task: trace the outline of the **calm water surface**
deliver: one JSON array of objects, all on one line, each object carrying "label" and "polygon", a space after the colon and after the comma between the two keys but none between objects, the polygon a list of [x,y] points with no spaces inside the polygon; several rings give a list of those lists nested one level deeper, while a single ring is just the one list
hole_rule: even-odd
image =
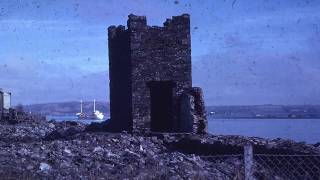
[{"label": "calm water surface", "polygon": [[[297,141],[304,141],[308,143],[315,143],[320,142],[320,119],[215,119],[208,117],[208,129],[210,133],[220,135],[241,135],[245,136],[254,137],[270,138],[272,139],[276,138],[291,139]],[[75,116],[47,116],[47,120],[66,121],[73,121],[80,122],[85,124],[89,124],[93,122],[103,122],[100,120],[92,120],[90,119],[80,120]]]},{"label": "calm water surface", "polygon": [[220,135],[241,135],[253,137],[272,138],[272,139],[276,138],[291,139],[297,141],[304,141],[308,143],[313,143],[320,142],[320,119],[218,119],[208,118],[208,129],[210,133]]},{"label": "calm water surface", "polygon": [[76,116],[46,116],[46,120],[48,121],[53,120],[58,122],[65,121],[70,121],[79,122],[85,124],[91,124],[93,122],[102,122],[106,120],[107,119],[100,120],[84,119],[78,119],[78,117]]}]

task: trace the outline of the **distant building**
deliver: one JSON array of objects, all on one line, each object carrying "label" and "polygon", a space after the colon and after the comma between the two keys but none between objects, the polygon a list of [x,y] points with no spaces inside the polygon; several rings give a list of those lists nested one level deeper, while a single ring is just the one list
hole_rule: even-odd
[{"label": "distant building", "polygon": [[127,23],[128,29],[123,26],[112,26],[108,27],[109,48],[110,102],[110,112],[111,118],[110,123],[113,128],[118,131],[124,130],[142,132],[188,132],[201,133],[206,131],[207,124],[201,88],[192,88],[191,63],[191,49],[190,18],[188,14],[184,14],[181,16],[175,16],[171,19],[167,19],[163,27],[151,26],[147,26],[147,21],[145,16],[138,16],[130,14]]},{"label": "distant building", "polygon": [[11,107],[11,93],[9,92],[3,91],[1,88],[0,91],[0,119],[1,121],[2,117],[9,114],[9,110]]}]

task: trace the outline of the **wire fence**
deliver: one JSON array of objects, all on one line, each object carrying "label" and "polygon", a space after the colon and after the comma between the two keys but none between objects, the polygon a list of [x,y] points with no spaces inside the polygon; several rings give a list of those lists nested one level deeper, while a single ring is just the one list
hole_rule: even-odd
[{"label": "wire fence", "polygon": [[[169,154],[157,155],[159,159],[163,159],[162,163],[166,166],[170,166],[179,172],[180,163],[186,161],[193,163],[197,163],[198,160],[203,160],[205,165],[203,168],[211,171],[213,179],[254,180],[315,180],[320,180],[320,155],[294,155],[286,154],[288,155],[274,154],[254,154],[253,148],[250,144],[243,148],[244,150],[242,154],[205,156],[173,156],[166,156]],[[157,166],[158,161],[152,158],[142,162],[140,159],[139,155],[128,151],[127,155],[123,156],[109,156],[104,162],[104,167],[108,168],[107,164],[110,164],[110,169],[126,169],[128,164],[136,164],[137,167],[146,162],[150,165],[154,164],[154,172],[158,172],[163,171],[162,166]],[[18,173],[22,171],[13,169],[14,164],[8,164],[9,159],[4,158],[2,163],[0,160],[0,178],[4,175],[8,177],[15,177],[9,179],[35,179],[36,174],[29,173],[26,171],[22,174]],[[88,177],[104,176],[106,172],[99,169],[94,169],[89,172]],[[70,167],[63,170],[66,174],[73,174],[75,177],[71,179],[76,179],[77,172],[77,168],[76,166]],[[64,172],[55,172],[59,175]],[[202,163],[198,165],[202,167]],[[67,172],[74,172],[76,173],[67,173]],[[52,175],[56,175],[54,171]]]},{"label": "wire fence", "polygon": [[[229,175],[227,179],[239,179],[252,180],[256,179],[271,180],[320,180],[320,155],[292,155],[270,154],[254,154],[252,146],[245,146],[243,154],[235,155],[227,155],[205,156],[201,156],[201,159],[208,161],[213,165],[210,166],[215,166],[222,172],[226,172],[224,173]],[[221,166],[221,163],[226,164],[226,166]]]},{"label": "wire fence", "polygon": [[253,157],[255,164],[253,174],[258,179],[265,179],[269,177],[276,179],[280,179],[301,180],[299,179],[307,180],[320,179],[320,155],[273,155],[259,154],[255,154]]}]

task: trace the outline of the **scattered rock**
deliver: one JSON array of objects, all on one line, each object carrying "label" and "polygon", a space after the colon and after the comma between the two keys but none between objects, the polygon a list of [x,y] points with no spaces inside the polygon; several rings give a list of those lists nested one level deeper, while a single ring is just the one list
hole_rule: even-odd
[{"label": "scattered rock", "polygon": [[46,172],[50,170],[51,168],[51,166],[49,164],[45,163],[40,163],[40,164],[39,168],[41,172],[42,171]]},{"label": "scattered rock", "polygon": [[303,154],[320,154],[320,143],[311,145],[280,139],[271,140],[259,138],[248,138],[240,136],[223,136],[179,134],[136,134],[124,133],[90,132],[86,131],[86,126],[78,123],[35,121],[30,122],[23,122],[13,125],[6,123],[0,123],[0,177],[6,176],[9,171],[15,176],[11,179],[26,179],[25,172],[30,172],[27,177],[33,177],[30,179],[87,179],[105,177],[112,179],[210,179],[243,179],[243,172],[238,170],[243,168],[243,162],[232,156],[216,162],[202,157],[202,155],[228,154],[243,154],[242,145],[249,143],[253,144],[256,151]]},{"label": "scattered rock", "polygon": [[53,123],[50,123],[48,124],[49,128],[53,128],[51,129],[55,128],[55,125]]},{"label": "scattered rock", "polygon": [[97,147],[95,147],[93,151],[93,152],[97,152],[105,150],[99,146]]},{"label": "scattered rock", "polygon": [[145,152],[142,146],[140,145],[139,149],[141,152]]},{"label": "scattered rock", "polygon": [[70,154],[71,154],[71,151],[70,150],[65,148],[64,151],[65,153]]},{"label": "scattered rock", "polygon": [[27,170],[31,170],[35,168],[33,167],[35,166],[29,165],[27,166]]}]

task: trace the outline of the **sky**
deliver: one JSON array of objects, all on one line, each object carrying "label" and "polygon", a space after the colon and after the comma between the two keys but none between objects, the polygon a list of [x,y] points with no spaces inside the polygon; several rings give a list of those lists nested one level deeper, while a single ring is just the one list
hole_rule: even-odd
[{"label": "sky", "polygon": [[28,104],[85,100],[109,101],[109,96],[107,28],[112,25],[126,25],[127,17],[130,13],[147,16],[148,25],[161,25],[167,18],[185,13],[191,14],[192,60],[192,66],[193,86],[199,86],[203,88],[206,105],[246,105],[269,104],[320,104],[320,1],[316,0],[140,0],[98,0],[92,1],[82,0],[0,0],[0,87],[12,92],[12,100],[14,104]]}]

